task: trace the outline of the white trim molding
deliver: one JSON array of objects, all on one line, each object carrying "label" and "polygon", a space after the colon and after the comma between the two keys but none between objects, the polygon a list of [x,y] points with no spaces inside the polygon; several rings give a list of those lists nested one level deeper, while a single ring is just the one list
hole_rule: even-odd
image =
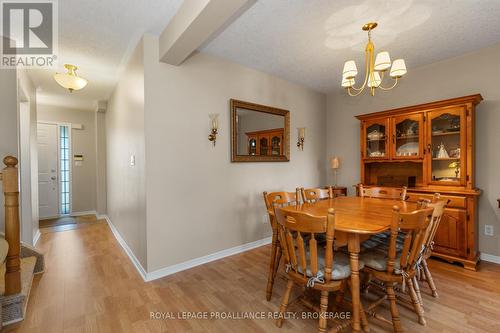
[{"label": "white trim molding", "polygon": [[116,239],[123,249],[128,256],[132,263],[133,264],[144,281],[148,281],[147,278],[147,273],[140,263],[140,262],[136,257],[116,228],[107,215],[101,215],[106,221]]},{"label": "white trim molding", "polygon": [[147,281],[151,281],[185,270],[201,265],[230,256],[257,248],[271,243],[273,237],[268,237],[263,239],[241,245],[227,249],[216,252],[205,256],[193,259],[188,261],[163,268],[154,271],[147,274]]},{"label": "white trim molding", "polygon": [[35,234],[33,238],[33,246],[37,246],[36,245],[40,238],[41,234],[39,229],[37,229]]},{"label": "white trim molding", "polygon": [[94,211],[86,211],[76,212],[72,212],[69,214],[71,217],[75,217],[89,215],[96,215],[97,217],[97,213],[94,209]]},{"label": "white trim molding", "polygon": [[493,255],[485,253],[481,253],[480,257],[481,259],[481,260],[493,263],[500,264],[500,256]]},{"label": "white trim molding", "polygon": [[165,267],[148,273],[142,266],[111,221],[108,216],[102,214],[102,218],[105,218],[109,226],[115,237],[124,250],[143,279],[144,281],[148,282],[185,270],[201,265],[217,260],[257,248],[271,243],[273,237],[267,237],[263,239],[226,249],[201,257],[190,260],[177,264]]}]

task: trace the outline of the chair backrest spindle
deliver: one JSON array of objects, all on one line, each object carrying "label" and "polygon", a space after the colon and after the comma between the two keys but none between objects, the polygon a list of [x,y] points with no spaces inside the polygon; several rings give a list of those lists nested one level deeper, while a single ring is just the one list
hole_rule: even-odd
[{"label": "chair backrest spindle", "polygon": [[297,275],[301,275],[305,278],[309,270],[314,277],[318,274],[321,266],[318,254],[318,243],[317,239],[320,234],[324,234],[326,237],[325,251],[324,276],[325,284],[331,280],[331,276],[333,264],[333,246],[335,227],[335,214],[333,209],[329,209],[327,217],[317,217],[299,211],[295,212],[288,211],[275,207],[275,214],[281,239],[287,240],[281,242],[282,249],[290,269]]},{"label": "chair backrest spindle", "polygon": [[[431,222],[434,209],[431,207],[417,210],[410,213],[401,213],[399,206],[393,206],[393,217],[391,225],[391,234],[389,244],[387,267],[387,272],[392,272],[396,266],[395,263],[399,259],[399,270],[406,271],[414,270],[417,261],[420,257],[426,234],[430,222]],[[398,255],[397,250],[397,241],[398,233],[404,233],[404,238],[403,247],[400,252],[400,256],[397,260]]]}]

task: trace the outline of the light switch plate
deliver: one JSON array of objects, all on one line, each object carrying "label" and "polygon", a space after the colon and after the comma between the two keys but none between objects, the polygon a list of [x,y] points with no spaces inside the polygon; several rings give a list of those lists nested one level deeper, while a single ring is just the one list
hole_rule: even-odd
[{"label": "light switch plate", "polygon": [[135,166],[135,155],[131,155],[130,158],[130,166]]},{"label": "light switch plate", "polygon": [[487,236],[494,236],[494,229],[493,225],[485,225],[484,234]]}]

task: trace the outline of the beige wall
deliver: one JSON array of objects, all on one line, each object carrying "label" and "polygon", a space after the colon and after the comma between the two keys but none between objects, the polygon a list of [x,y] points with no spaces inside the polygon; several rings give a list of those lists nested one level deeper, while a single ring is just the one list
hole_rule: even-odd
[{"label": "beige wall", "polygon": [[[151,271],[264,238],[271,235],[269,223],[264,221],[265,211],[262,195],[263,190],[294,190],[297,185],[315,186],[324,184],[325,150],[325,117],[326,99],[324,95],[264,73],[206,54],[195,54],[178,67],[158,62],[158,40],[151,36],[145,36],[145,123],[146,135],[147,243],[148,263],[147,270]],[[230,163],[230,133],[229,102],[231,98],[288,109],[291,113],[291,161],[287,163]],[[220,128],[216,148],[208,141],[210,113],[219,113]],[[307,127],[307,133],[304,151],[298,151],[295,145],[297,127]]]},{"label": "beige wall", "polygon": [[[390,92],[377,91],[375,98],[365,94],[356,98],[346,96],[345,91],[329,94],[327,104],[327,156],[338,155],[342,160],[343,164],[339,172],[339,183],[348,187],[359,182],[359,165],[360,153],[359,122],[353,116],[402,106],[406,106],[478,93],[482,94],[484,101],[477,107],[476,156],[476,186],[484,191],[479,201],[479,249],[484,253],[500,256],[500,211],[496,200],[500,197],[500,179],[498,171],[500,167],[500,90],[498,86],[500,75],[500,44],[493,47],[419,68],[412,68],[408,62],[409,72],[402,80],[400,85]],[[484,224],[493,224],[495,229],[495,237],[484,235]]]},{"label": "beige wall", "polygon": [[60,122],[76,124],[82,124],[84,129],[72,129],[71,134],[72,154],[83,154],[84,158],[82,166],[76,166],[72,158],[72,213],[96,211],[96,151],[95,116],[92,111],[72,109],[62,107],[46,105],[38,105],[37,113],[39,122],[47,121],[52,122]]},{"label": "beige wall", "polygon": [[[146,233],[145,150],[144,115],[144,84],[143,51],[142,42],[136,48],[117,85],[109,101],[106,116],[106,151],[107,157],[106,161],[107,167],[107,214],[131,250],[144,268],[147,267],[146,242]],[[135,166],[130,165],[130,155],[135,155]],[[164,150],[160,149],[154,153],[162,154]]]}]

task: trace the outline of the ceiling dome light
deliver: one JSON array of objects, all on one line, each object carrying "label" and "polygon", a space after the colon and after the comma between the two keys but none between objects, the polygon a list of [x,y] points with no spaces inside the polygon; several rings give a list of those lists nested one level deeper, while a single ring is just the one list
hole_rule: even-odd
[{"label": "ceiling dome light", "polygon": [[78,76],[76,72],[78,68],[75,66],[70,64],[66,64],[63,66],[67,69],[67,73],[62,74],[58,73],[54,74],[54,78],[57,83],[64,88],[69,90],[71,92],[82,89],[87,85],[88,81],[85,79]]}]

